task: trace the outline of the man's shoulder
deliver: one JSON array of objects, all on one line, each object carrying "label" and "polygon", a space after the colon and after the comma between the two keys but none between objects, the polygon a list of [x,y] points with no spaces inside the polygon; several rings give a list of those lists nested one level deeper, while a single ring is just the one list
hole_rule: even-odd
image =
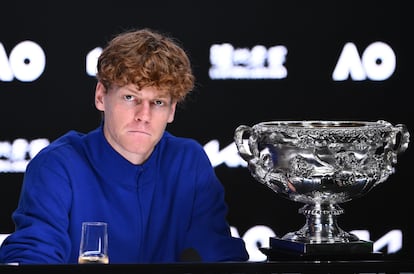
[{"label": "man's shoulder", "polygon": [[41,150],[36,156],[35,158],[48,158],[47,154],[48,155],[54,154],[55,155],[67,155],[72,151],[74,152],[80,149],[79,145],[82,143],[82,139],[86,134],[74,130],[70,130],[64,134],[54,140],[48,145]]},{"label": "man's shoulder", "polygon": [[49,149],[55,149],[62,146],[79,142],[85,134],[74,130],[71,130],[59,137],[50,143],[48,146]]}]

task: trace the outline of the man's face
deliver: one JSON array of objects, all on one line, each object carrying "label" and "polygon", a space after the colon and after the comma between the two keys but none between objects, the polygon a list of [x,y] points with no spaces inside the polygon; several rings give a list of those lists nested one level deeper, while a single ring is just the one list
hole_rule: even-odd
[{"label": "man's face", "polygon": [[175,112],[176,102],[172,102],[171,98],[168,94],[153,87],[146,87],[140,90],[133,85],[129,85],[122,87],[113,87],[108,90],[106,90],[102,83],[98,82],[95,93],[95,104],[97,109],[104,112],[104,135],[113,148],[128,160],[134,164],[142,164],[150,155],[163,134],[168,123],[173,121]]}]

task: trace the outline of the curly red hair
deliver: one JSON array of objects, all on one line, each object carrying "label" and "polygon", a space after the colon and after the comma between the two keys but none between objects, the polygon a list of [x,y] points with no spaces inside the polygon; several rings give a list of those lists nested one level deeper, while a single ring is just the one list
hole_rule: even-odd
[{"label": "curly red hair", "polygon": [[121,87],[130,84],[136,85],[139,90],[145,87],[152,86],[169,93],[172,99],[178,102],[183,100],[188,93],[194,88],[194,77],[189,59],[186,53],[180,45],[170,37],[149,29],[128,31],[115,36],[103,50],[98,60],[97,69],[97,78],[108,90],[113,84]]}]

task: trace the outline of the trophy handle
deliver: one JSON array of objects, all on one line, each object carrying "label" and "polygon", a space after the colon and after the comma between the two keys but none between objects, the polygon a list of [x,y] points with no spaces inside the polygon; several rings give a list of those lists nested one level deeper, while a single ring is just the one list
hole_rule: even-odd
[{"label": "trophy handle", "polygon": [[[251,142],[248,141],[253,132],[251,127],[245,125],[241,125],[236,128],[234,138],[236,146],[238,150],[239,154],[244,160],[248,162],[254,158],[257,157],[253,155],[252,151]],[[247,149],[247,147],[246,142],[248,145],[249,149]],[[255,150],[254,148],[253,151]]]},{"label": "trophy handle", "polygon": [[293,185],[289,181],[285,174],[280,170],[274,168],[273,163],[274,160],[270,154],[265,154],[261,155],[257,140],[259,137],[256,131],[251,127],[245,125],[241,125],[236,128],[234,138],[239,154],[247,163],[253,177],[261,183],[272,189],[274,191],[286,195],[295,190]]},{"label": "trophy handle", "polygon": [[392,147],[392,148],[396,153],[397,154],[404,152],[408,147],[410,136],[410,135],[406,126],[407,125],[401,124],[397,124],[394,128],[396,133],[394,138],[393,138],[391,143]]}]

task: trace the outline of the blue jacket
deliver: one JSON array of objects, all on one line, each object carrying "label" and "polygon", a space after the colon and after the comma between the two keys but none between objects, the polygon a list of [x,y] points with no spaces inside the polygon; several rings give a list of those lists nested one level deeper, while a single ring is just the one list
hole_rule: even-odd
[{"label": "blue jacket", "polygon": [[71,131],[53,142],[34,157],[27,167],[18,206],[12,216],[17,229],[4,241],[0,251],[0,262],[6,263],[15,262],[22,264],[59,263],[77,263],[82,221],[103,221],[108,223],[108,250],[110,263],[166,263],[179,261],[182,252],[190,248],[196,250],[202,261],[244,261],[249,258],[242,239],[231,236],[228,224],[226,220],[227,208],[224,198],[224,188],[216,176],[210,162],[201,145],[190,139],[175,137],[166,131],[148,160],[143,165],[133,165],[114,150],[105,139],[101,126],[87,134]]}]

